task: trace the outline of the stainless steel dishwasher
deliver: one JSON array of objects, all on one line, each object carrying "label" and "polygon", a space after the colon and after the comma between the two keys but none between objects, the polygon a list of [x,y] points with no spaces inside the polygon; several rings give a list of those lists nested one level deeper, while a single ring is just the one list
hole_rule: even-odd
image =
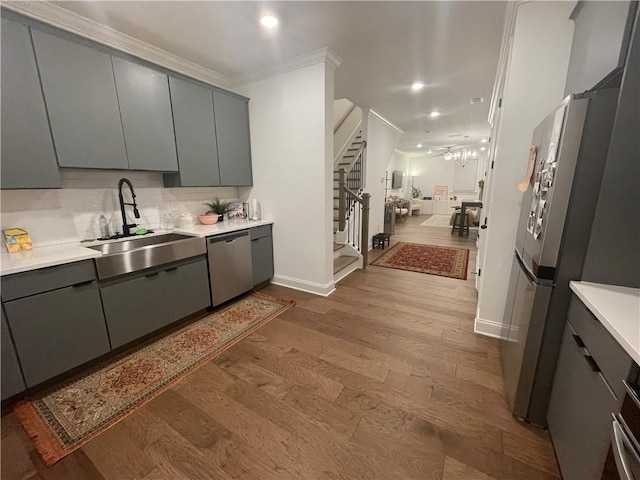
[{"label": "stainless steel dishwasher", "polygon": [[219,305],[253,288],[251,245],[248,229],[243,231],[207,238],[208,259],[212,301],[213,306]]}]

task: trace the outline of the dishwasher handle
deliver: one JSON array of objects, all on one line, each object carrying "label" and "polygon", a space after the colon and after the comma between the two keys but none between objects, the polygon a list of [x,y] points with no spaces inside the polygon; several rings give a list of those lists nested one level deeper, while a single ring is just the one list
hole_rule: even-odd
[{"label": "dishwasher handle", "polygon": [[209,244],[220,243],[218,242],[233,243],[237,239],[249,235],[249,230],[243,230],[243,231],[227,234],[210,237],[207,238]]}]

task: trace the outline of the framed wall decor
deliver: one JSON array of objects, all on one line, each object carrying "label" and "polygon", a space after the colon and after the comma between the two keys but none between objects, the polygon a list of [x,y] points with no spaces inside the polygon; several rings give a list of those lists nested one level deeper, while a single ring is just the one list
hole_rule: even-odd
[{"label": "framed wall decor", "polygon": [[436,186],[435,189],[434,195],[434,199],[438,198],[441,199],[447,200],[448,198],[448,186]]}]

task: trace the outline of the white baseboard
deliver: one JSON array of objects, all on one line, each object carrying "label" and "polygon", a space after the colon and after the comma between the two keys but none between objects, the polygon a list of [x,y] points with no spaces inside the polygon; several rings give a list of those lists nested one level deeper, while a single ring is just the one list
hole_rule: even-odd
[{"label": "white baseboard", "polygon": [[289,288],[323,296],[328,296],[335,291],[335,283],[333,280],[326,284],[321,284],[291,277],[276,274],[272,279],[271,283]]},{"label": "white baseboard", "polygon": [[474,325],[474,332],[478,334],[500,339],[508,339],[509,326],[501,323],[483,319],[476,317]]}]

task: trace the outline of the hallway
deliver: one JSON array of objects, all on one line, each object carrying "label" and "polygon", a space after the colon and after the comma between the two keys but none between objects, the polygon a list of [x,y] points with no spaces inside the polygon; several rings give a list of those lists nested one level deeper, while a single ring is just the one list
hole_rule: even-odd
[{"label": "hallway", "polygon": [[[24,479],[235,478],[248,479],[390,479],[401,478],[442,479],[550,479],[559,476],[547,433],[525,427],[511,417],[505,398],[497,341],[472,334],[475,305],[474,277],[471,273],[466,281],[372,266],[343,280],[333,295],[324,298],[272,285],[262,291],[271,295],[295,299],[298,305],[277,318],[51,468],[46,468],[12,413],[2,418],[2,479]],[[451,236],[449,229],[419,226],[428,216],[419,216],[397,225],[393,241],[465,246],[471,250],[469,272],[475,257],[475,232],[470,239]]]}]

